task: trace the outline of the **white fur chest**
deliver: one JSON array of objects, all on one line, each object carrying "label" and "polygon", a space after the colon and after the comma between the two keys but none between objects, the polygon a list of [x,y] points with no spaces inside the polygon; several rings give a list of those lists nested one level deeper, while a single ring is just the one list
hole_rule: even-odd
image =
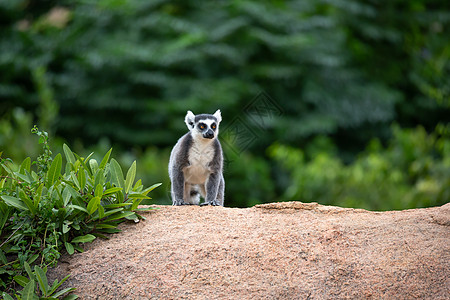
[{"label": "white fur chest", "polygon": [[194,141],[192,146],[188,153],[189,161],[190,165],[184,169],[184,175],[186,181],[192,184],[203,184],[206,180],[211,172],[209,165],[213,158],[215,153],[213,143],[208,141],[207,143],[198,141]]}]

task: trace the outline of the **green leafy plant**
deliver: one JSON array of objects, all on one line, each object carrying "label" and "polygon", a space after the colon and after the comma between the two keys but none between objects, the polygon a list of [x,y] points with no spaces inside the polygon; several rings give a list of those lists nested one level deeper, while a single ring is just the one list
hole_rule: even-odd
[{"label": "green leafy plant", "polygon": [[[64,143],[63,150],[66,162],[63,167],[63,157],[60,153],[53,157],[48,144],[48,135],[35,127],[31,131],[39,136],[39,143],[43,145],[44,152],[34,163],[29,156],[17,167],[10,159],[0,159],[1,172],[0,183],[0,286],[5,289],[14,289],[13,279],[23,275],[26,265],[36,264],[45,267],[56,263],[64,248],[70,255],[77,251],[83,251],[79,244],[93,241],[97,237],[106,237],[105,234],[119,232],[117,225],[125,220],[139,221],[144,218],[138,212],[149,208],[137,208],[143,199],[150,199],[147,194],[161,184],[156,184],[145,189],[140,179],[135,183],[136,169],[136,160],[132,163],[125,176],[120,165],[114,158],[110,158],[112,148],[108,151],[100,162],[91,158],[93,153],[84,159],[75,153]],[[34,270],[40,274],[39,268]],[[31,167],[36,165],[36,171]],[[34,280],[30,275],[30,282]]]},{"label": "green leafy plant", "polygon": [[[71,292],[75,290],[75,288],[66,288],[62,290],[58,291],[56,290],[69,278],[70,274],[59,281],[55,279],[51,286],[49,285],[46,273],[47,273],[46,267],[43,269],[35,264],[34,269],[34,273],[31,269],[30,265],[26,262],[24,264],[24,268],[28,277],[20,275],[15,276],[14,279],[17,283],[23,287],[23,290],[19,292],[21,299],[33,299],[37,298],[42,299],[57,299],[67,293]],[[65,300],[77,299],[79,297],[75,295],[69,295],[62,298]],[[3,292],[3,298],[6,300],[14,299],[9,295]],[[41,294],[41,297],[38,295]]]}]

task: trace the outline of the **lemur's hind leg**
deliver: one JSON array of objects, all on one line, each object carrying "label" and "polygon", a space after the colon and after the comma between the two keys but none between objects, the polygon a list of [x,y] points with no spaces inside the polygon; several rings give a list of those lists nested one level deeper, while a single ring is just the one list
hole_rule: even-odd
[{"label": "lemur's hind leg", "polygon": [[221,174],[220,182],[219,184],[217,196],[216,201],[218,205],[223,206],[224,206],[224,200],[225,184],[223,175]]},{"label": "lemur's hind leg", "polygon": [[222,200],[223,198],[223,188],[224,184],[223,180],[223,176],[220,172],[220,174],[216,173],[212,173],[205,184],[206,186],[206,195],[205,202],[200,205],[204,205],[223,206],[223,200],[222,203],[218,201],[218,197],[220,185],[222,184]]}]

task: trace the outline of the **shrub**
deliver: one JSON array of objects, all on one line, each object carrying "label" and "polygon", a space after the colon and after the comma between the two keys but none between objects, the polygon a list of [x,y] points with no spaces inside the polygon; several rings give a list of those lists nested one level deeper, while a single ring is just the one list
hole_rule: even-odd
[{"label": "shrub", "polygon": [[[12,291],[14,287],[13,279],[19,284],[24,283],[23,276],[26,265],[34,264],[45,267],[56,263],[64,249],[71,255],[75,250],[83,251],[79,244],[93,241],[96,237],[105,237],[105,234],[119,232],[116,225],[125,220],[132,220],[136,222],[143,218],[138,212],[145,209],[137,208],[142,200],[150,198],[146,195],[161,184],[159,183],[145,189],[140,179],[135,183],[136,161],[132,163],[125,177],[119,164],[114,158],[110,158],[112,148],[106,153],[100,163],[96,159],[91,159],[92,153],[85,158],[79,156],[64,144],[63,149],[66,162],[64,168],[62,154],[57,154],[54,158],[48,144],[48,133],[39,131],[36,126],[32,131],[38,135],[44,151],[33,163],[29,156],[18,167],[9,159],[1,159],[0,164],[2,168],[0,187],[0,287]],[[30,283],[34,280],[28,272]],[[38,269],[34,269],[36,273],[43,274]]]},{"label": "shrub", "polygon": [[[303,150],[279,144],[273,144],[268,151],[270,156],[277,161],[280,168],[290,176],[290,180],[285,186],[285,190],[282,196],[282,200],[291,200],[296,199],[307,202],[315,201],[324,204],[329,204],[350,207],[360,207],[368,209],[379,210],[401,209],[441,205],[449,201],[450,195],[448,188],[450,184],[450,141],[448,137],[448,129],[439,130],[429,135],[421,126],[414,129],[402,129],[397,126],[392,127],[393,136],[388,147],[383,148],[378,140],[374,139],[367,148],[352,164],[345,165],[333,151],[326,150],[306,155]],[[312,157],[306,161],[305,156]]]}]

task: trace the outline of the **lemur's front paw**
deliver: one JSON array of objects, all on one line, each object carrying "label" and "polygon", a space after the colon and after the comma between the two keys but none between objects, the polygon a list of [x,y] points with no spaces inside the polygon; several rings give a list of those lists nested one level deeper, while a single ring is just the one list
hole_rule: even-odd
[{"label": "lemur's front paw", "polygon": [[210,202],[205,202],[200,204],[200,206],[204,206],[208,205],[215,206],[221,206],[218,202],[214,201]]},{"label": "lemur's front paw", "polygon": [[175,201],[174,203],[173,201],[173,206],[178,206],[189,205],[191,204],[186,203],[183,201]]}]

